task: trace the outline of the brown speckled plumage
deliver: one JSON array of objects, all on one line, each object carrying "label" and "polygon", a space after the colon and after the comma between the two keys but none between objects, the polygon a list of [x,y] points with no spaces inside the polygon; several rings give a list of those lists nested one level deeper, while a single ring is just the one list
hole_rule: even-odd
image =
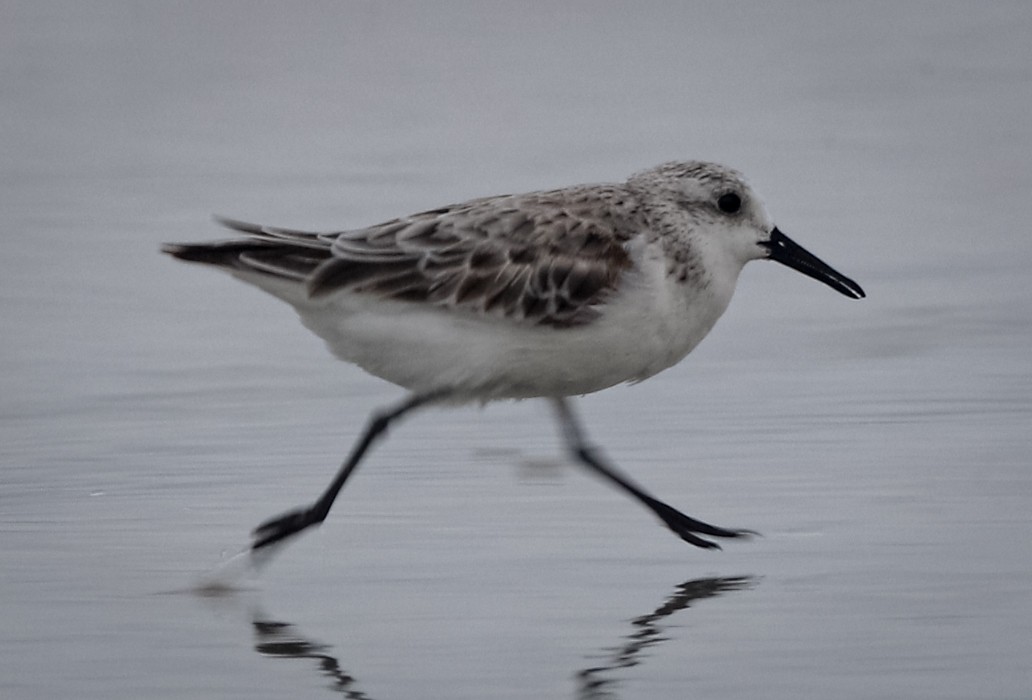
[{"label": "brown speckled plumage", "polygon": [[631,264],[623,245],[645,227],[634,193],[620,185],[602,185],[484,198],[427,211],[366,228],[333,233],[310,233],[222,219],[223,224],[250,237],[216,244],[170,246],[167,250],[178,257],[303,281],[311,298],[323,297],[342,290],[497,315],[536,324],[562,327],[587,323],[597,316],[596,306],[616,288],[620,275]]}]

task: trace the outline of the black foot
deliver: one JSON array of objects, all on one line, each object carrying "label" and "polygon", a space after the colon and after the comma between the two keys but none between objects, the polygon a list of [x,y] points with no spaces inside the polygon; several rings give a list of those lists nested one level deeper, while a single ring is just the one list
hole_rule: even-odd
[{"label": "black foot", "polygon": [[718,544],[702,538],[695,533],[724,538],[745,538],[758,535],[755,531],[747,530],[730,530],[714,526],[692,518],[657,500],[649,498],[647,504],[666,525],[683,540],[697,547],[711,549],[722,549]]},{"label": "black foot", "polygon": [[319,513],[315,507],[302,507],[270,519],[259,525],[252,533],[254,540],[251,549],[257,550],[283,540],[297,534],[310,527],[320,524],[325,519],[325,513]]}]

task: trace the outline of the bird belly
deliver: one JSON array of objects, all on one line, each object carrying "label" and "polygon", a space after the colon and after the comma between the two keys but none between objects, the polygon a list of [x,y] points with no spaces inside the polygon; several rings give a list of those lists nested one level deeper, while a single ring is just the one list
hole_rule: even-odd
[{"label": "bird belly", "polygon": [[338,358],[357,365],[372,374],[419,394],[444,388],[454,391],[456,400],[469,401],[579,395],[595,392],[624,382],[640,381],[678,362],[704,337],[726,306],[727,301],[704,290],[689,298],[663,274],[640,274],[632,277],[600,307],[598,317],[582,325],[558,328],[465,311],[345,293],[317,306],[295,303],[305,325],[324,340]]}]

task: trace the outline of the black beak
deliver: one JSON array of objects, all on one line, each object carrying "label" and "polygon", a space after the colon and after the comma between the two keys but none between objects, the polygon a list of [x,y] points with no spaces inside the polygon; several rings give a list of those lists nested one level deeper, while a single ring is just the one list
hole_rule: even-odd
[{"label": "black beak", "polygon": [[865,293],[855,281],[841,274],[789,238],[775,227],[772,231],[769,240],[759,244],[769,250],[768,258],[781,263],[821,282],[847,296],[858,299],[865,297]]}]

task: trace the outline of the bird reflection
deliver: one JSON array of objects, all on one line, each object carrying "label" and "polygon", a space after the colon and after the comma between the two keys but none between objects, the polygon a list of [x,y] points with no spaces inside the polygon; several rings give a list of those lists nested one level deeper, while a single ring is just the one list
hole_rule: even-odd
[{"label": "bird reflection", "polygon": [[617,671],[635,666],[643,662],[646,657],[646,650],[668,639],[663,633],[664,627],[659,624],[663,619],[689,607],[697,601],[718,596],[733,591],[745,589],[755,585],[758,579],[750,576],[710,578],[690,580],[678,585],[666,601],[651,612],[630,620],[633,631],[623,637],[623,643],[616,647],[605,649],[605,662],[577,672],[578,689],[577,700],[617,700],[615,689],[618,680],[606,677]]},{"label": "bird reflection", "polygon": [[[649,649],[669,639],[663,632],[662,620],[689,607],[697,601],[752,587],[759,579],[750,576],[694,579],[679,584],[663,603],[650,612],[630,620],[632,631],[623,637],[619,646],[603,649],[603,662],[576,672],[577,684],[576,700],[617,700],[616,687],[620,681],[610,676],[621,670],[638,665],[647,658]],[[267,657],[306,659],[315,661],[320,674],[330,680],[332,689],[348,700],[371,700],[370,696],[357,689],[355,677],[344,671],[338,658],[330,653],[332,646],[309,639],[298,633],[292,624],[269,619],[263,614],[255,612],[252,618],[256,652]]]},{"label": "bird reflection", "polygon": [[288,623],[263,619],[253,619],[252,623],[256,638],[255,649],[261,656],[285,658],[310,659],[316,661],[320,673],[331,680],[331,688],[350,700],[371,700],[370,696],[355,688],[355,679],[343,670],[337,657],[329,653],[330,646],[307,639],[294,631],[294,626]]}]

